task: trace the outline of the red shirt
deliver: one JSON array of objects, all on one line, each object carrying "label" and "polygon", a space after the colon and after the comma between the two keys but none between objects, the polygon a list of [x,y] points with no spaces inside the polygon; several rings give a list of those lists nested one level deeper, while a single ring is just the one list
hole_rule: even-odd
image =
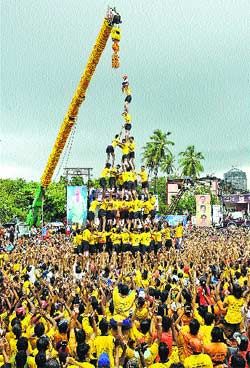
[{"label": "red shirt", "polygon": [[[160,341],[161,342],[165,343],[168,346],[169,350],[169,354],[171,354],[172,350],[173,341],[172,332],[162,332],[162,335]],[[156,334],[155,332],[152,337],[154,341],[158,336],[157,332]]]}]

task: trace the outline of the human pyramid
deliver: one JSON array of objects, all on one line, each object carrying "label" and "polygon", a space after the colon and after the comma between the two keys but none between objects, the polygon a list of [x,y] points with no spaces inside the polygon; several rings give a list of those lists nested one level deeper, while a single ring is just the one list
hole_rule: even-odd
[{"label": "human pyramid", "polygon": [[[101,199],[94,198],[90,204],[88,215],[88,222],[86,228],[82,233],[78,232],[75,237],[75,248],[76,253],[99,252],[105,250],[109,252],[115,251],[119,253],[128,251],[144,253],[148,251],[154,251],[156,254],[164,242],[168,248],[171,246],[171,238],[170,229],[167,224],[161,224],[154,222],[156,211],[156,197],[149,190],[148,174],[144,166],[141,166],[140,172],[136,172],[135,163],[135,138],[131,136],[132,118],[129,110],[132,99],[132,92],[127,75],[123,75],[122,90],[125,96],[124,110],[122,114],[124,121],[120,134],[116,134],[110,145],[106,148],[107,159],[104,167],[101,173],[99,182],[102,190],[102,194]],[[115,152],[116,148],[120,148],[122,152],[122,157],[121,164],[115,164]]]}]

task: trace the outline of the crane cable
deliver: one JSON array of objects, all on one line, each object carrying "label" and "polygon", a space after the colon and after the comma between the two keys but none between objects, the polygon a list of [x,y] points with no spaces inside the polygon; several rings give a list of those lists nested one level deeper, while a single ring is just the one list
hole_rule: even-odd
[{"label": "crane cable", "polygon": [[70,136],[64,150],[62,158],[56,174],[55,176],[55,180],[56,182],[62,169],[64,165],[66,168],[69,158],[71,152],[74,139],[77,125],[77,123],[76,121],[73,128],[72,128]]}]

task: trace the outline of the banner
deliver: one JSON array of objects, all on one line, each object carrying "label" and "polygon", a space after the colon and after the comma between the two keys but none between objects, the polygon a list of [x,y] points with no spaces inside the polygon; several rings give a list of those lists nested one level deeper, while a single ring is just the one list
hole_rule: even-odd
[{"label": "banner", "polygon": [[235,194],[224,196],[223,197],[223,202],[226,203],[250,203],[250,195],[249,193],[247,194],[241,194],[239,195]]},{"label": "banner", "polygon": [[187,216],[185,215],[167,215],[166,218],[167,223],[168,221],[169,226],[173,227],[178,225],[180,223],[184,226],[186,226],[187,222]]},{"label": "banner", "polygon": [[222,216],[221,207],[220,205],[213,205],[212,208],[212,220],[213,224],[220,224],[221,220],[222,220]]},{"label": "banner", "polygon": [[203,227],[211,226],[211,208],[210,199],[211,201],[210,195],[196,195],[196,226],[205,226]]},{"label": "banner", "polygon": [[81,226],[86,223],[87,215],[87,201],[88,197],[87,188],[86,186],[67,186],[67,223],[70,225],[74,224],[78,224]]}]

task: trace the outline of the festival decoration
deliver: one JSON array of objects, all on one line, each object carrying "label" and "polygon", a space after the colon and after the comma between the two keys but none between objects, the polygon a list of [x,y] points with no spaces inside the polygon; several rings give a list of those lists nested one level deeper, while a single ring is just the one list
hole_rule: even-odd
[{"label": "festival decoration", "polygon": [[119,27],[113,27],[112,31],[111,32],[111,37],[113,42],[112,47],[113,51],[114,51],[112,55],[112,68],[119,68],[120,64],[120,59],[118,53],[120,49],[119,44],[121,37],[121,31]]}]

